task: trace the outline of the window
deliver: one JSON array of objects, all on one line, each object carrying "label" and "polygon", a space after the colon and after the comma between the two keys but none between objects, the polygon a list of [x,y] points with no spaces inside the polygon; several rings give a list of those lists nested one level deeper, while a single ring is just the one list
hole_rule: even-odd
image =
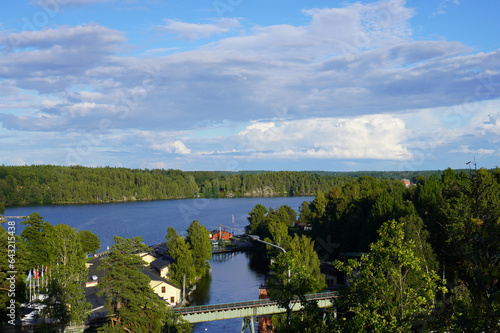
[{"label": "window", "polygon": [[170,300],[170,303],[175,303],[175,298],[173,295]]},{"label": "window", "polygon": [[161,288],[161,293],[165,293],[166,292],[166,288],[167,287],[163,286]]}]

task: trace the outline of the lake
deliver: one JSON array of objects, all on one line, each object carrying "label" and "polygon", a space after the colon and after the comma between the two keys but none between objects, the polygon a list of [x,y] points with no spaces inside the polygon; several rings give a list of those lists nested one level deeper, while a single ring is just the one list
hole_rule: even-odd
[{"label": "lake", "polygon": [[[25,216],[37,211],[47,221],[54,225],[64,223],[79,230],[89,230],[96,234],[101,241],[101,249],[113,246],[113,235],[129,238],[141,235],[145,244],[150,245],[164,242],[168,227],[174,227],[179,234],[186,234],[186,230],[191,222],[196,219],[210,231],[216,229],[220,224],[243,230],[248,223],[247,216],[255,205],[260,203],[267,207],[277,208],[286,204],[297,211],[302,201],[311,201],[315,197],[275,197],[273,198],[241,198],[195,199],[132,202],[109,204],[41,206],[6,208],[5,216]],[[200,282],[192,296],[195,304],[211,304],[258,299],[258,289],[265,279],[265,267],[251,260],[250,253],[237,253],[214,255],[210,263],[212,270],[211,274]],[[241,319],[234,319],[196,324],[193,332],[239,332],[241,328]],[[16,223],[16,235],[22,231],[21,223]]]}]

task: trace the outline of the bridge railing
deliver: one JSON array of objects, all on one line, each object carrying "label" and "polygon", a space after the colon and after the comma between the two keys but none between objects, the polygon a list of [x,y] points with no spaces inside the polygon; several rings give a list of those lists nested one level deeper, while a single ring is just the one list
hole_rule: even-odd
[{"label": "bridge railing", "polygon": [[[175,308],[175,312],[181,314],[190,314],[207,312],[245,308],[257,307],[269,305],[273,305],[277,304],[269,299],[261,299],[259,300],[225,303],[221,304],[205,305],[194,306],[176,309]],[[306,295],[306,300],[316,300],[327,299],[335,297],[338,294],[335,292],[324,292],[322,293],[310,294]]]}]

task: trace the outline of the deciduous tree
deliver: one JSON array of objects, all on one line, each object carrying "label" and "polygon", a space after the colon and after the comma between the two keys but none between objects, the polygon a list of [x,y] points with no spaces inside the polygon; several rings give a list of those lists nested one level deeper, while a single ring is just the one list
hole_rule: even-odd
[{"label": "deciduous tree", "polygon": [[348,266],[337,260],[336,267],[349,273],[350,285],[341,294],[337,302],[337,309],[341,315],[338,324],[338,329],[343,332],[407,332],[420,326],[421,320],[425,323],[427,318],[433,310],[436,303],[436,295],[446,291],[443,280],[439,278],[435,272],[427,269],[423,258],[417,255],[418,251],[414,241],[405,238],[404,225],[393,220],[383,224],[379,230],[379,240],[370,246],[370,254],[362,256],[361,260],[350,260]]},{"label": "deciduous tree", "polygon": [[[83,250],[78,236],[76,230],[65,224],[59,224],[55,226],[51,226],[48,230],[47,245],[51,248],[50,259],[54,269],[50,276],[51,281],[48,287],[48,298],[44,301],[47,306],[44,312],[44,316],[57,321],[63,326],[72,321],[80,321],[88,317],[91,306],[85,299],[82,282],[86,279],[87,271],[85,264],[86,256]],[[45,268],[45,275],[47,280],[47,269]]]},{"label": "deciduous tree", "polygon": [[168,251],[168,255],[172,257],[175,261],[169,268],[169,278],[175,283],[180,286],[183,284],[185,276],[187,286],[192,285],[196,277],[196,271],[191,250],[185,241],[184,238],[178,235],[174,228],[169,227],[166,237],[166,244]]},{"label": "deciduous tree", "polygon": [[190,225],[187,230],[188,234],[186,238],[186,242],[190,244],[190,247],[192,251],[193,260],[196,271],[197,276],[204,276],[206,273],[206,269],[208,264],[208,260],[210,260],[212,255],[212,247],[210,242],[209,233],[205,226],[201,225],[198,220],[194,220]]},{"label": "deciduous tree", "polygon": [[95,253],[99,250],[100,246],[100,241],[97,235],[88,230],[81,230],[79,231],[78,232],[78,237],[81,244],[83,250],[85,254],[91,254]]}]

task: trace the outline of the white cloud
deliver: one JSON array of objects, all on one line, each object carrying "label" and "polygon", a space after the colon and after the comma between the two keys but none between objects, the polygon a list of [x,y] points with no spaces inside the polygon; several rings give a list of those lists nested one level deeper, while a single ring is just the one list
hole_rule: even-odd
[{"label": "white cloud", "polygon": [[454,153],[473,154],[481,156],[489,155],[493,155],[498,152],[497,151],[493,149],[483,149],[485,148],[474,149],[468,148],[470,147],[466,145],[462,145],[457,149],[451,150],[450,152]]},{"label": "white cloud", "polygon": [[182,39],[193,41],[202,38],[207,38],[213,35],[224,33],[241,26],[240,21],[236,18],[223,18],[212,24],[196,24],[169,19],[165,19],[166,25],[155,27],[158,30],[177,35]]},{"label": "white cloud", "polygon": [[170,153],[175,153],[179,154],[186,155],[191,153],[191,149],[187,148],[183,142],[178,140],[177,140],[173,142],[169,142],[157,143],[151,145],[151,148],[157,150],[164,151]]},{"label": "white cloud", "polygon": [[116,45],[125,41],[126,39],[123,33],[94,23],[84,25],[79,25],[74,27],[66,26],[62,26],[55,28],[31,31],[31,30],[12,33],[0,32],[0,44],[6,51],[14,51],[18,49],[28,48],[45,49],[51,49],[59,47],[73,49],[95,48],[98,50],[110,51],[114,50]]},{"label": "white cloud", "polygon": [[352,118],[317,118],[285,121],[254,123],[238,134],[240,140],[245,143],[246,148],[250,151],[254,150],[258,158],[338,158],[361,159],[367,158],[374,159],[402,160],[410,158],[411,154],[404,145],[404,141],[407,135],[404,122],[400,119],[389,115],[374,115]]},{"label": "white cloud", "polygon": [[493,113],[488,115],[489,119],[489,121],[484,123],[479,126],[479,129],[487,133],[496,135],[500,135],[500,111],[496,112],[498,113]]}]

